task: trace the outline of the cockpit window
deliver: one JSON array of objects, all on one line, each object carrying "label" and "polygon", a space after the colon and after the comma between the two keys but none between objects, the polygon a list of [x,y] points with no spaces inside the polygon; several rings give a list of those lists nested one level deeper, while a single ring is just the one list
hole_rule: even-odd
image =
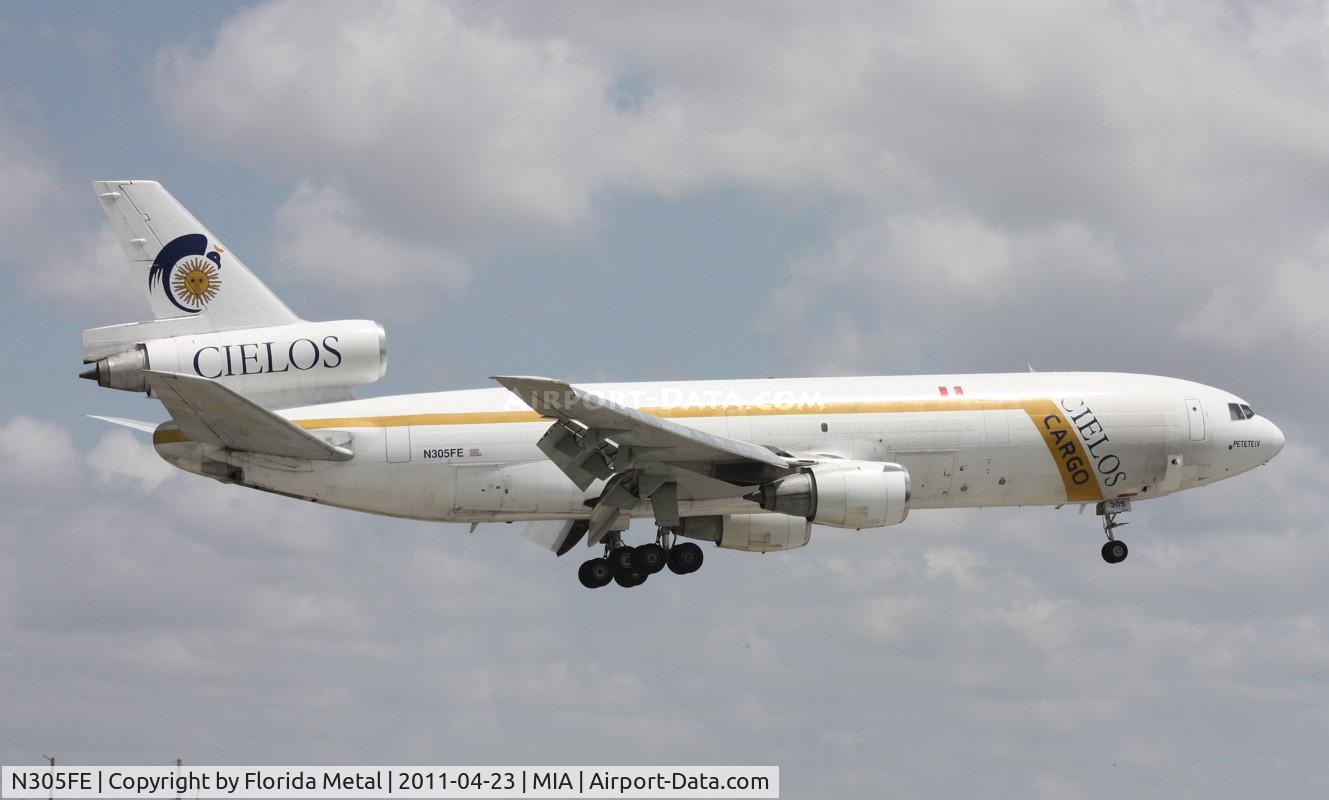
[{"label": "cockpit window", "polygon": [[1228,404],[1231,420],[1238,421],[1249,419],[1255,416],[1251,406],[1244,404],[1231,403]]}]

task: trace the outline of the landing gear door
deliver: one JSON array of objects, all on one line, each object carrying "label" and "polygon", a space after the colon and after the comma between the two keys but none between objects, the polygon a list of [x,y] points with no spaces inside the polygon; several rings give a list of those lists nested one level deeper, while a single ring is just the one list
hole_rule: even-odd
[{"label": "landing gear door", "polygon": [[1198,399],[1189,399],[1185,400],[1189,423],[1189,432],[1191,441],[1203,441],[1205,438],[1205,433],[1204,414],[1202,406]]}]

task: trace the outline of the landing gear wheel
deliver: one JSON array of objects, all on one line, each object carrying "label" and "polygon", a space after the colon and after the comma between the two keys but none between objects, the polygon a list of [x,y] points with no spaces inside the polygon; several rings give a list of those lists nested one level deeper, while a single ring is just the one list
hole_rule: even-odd
[{"label": "landing gear wheel", "polygon": [[593,589],[605,586],[612,580],[613,574],[608,560],[601,558],[594,558],[585,562],[580,566],[578,574],[579,579],[583,586]]},{"label": "landing gear wheel", "polygon": [[699,569],[704,558],[702,549],[694,543],[690,542],[674,545],[669,553],[668,560],[668,566],[671,571],[680,575],[692,573]]},{"label": "landing gear wheel", "polygon": [[645,582],[648,576],[644,573],[640,572],[632,572],[625,575],[616,573],[613,579],[620,587],[631,588],[638,586]]},{"label": "landing gear wheel", "polygon": [[633,548],[625,546],[619,546],[610,551],[607,557],[615,579],[625,578],[637,571],[633,561]]},{"label": "landing gear wheel", "polygon": [[1128,549],[1125,543],[1119,540],[1113,540],[1105,543],[1101,551],[1103,559],[1110,564],[1115,564],[1125,560],[1128,554]]},{"label": "landing gear wheel", "polygon": [[667,555],[663,547],[655,543],[647,543],[634,548],[633,557],[633,564],[635,569],[648,575],[657,573],[665,567]]}]

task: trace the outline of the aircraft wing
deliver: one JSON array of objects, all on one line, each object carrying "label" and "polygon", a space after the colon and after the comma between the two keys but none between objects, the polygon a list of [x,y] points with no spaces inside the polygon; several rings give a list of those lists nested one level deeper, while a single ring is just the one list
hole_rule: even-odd
[{"label": "aircraft wing", "polygon": [[[648,500],[653,508],[658,526],[678,525],[680,497],[697,498],[740,495],[748,488],[789,474],[798,468],[799,461],[752,443],[709,433],[627,407],[558,380],[523,376],[494,376],[496,380],[542,416],[556,420],[536,445],[583,491],[597,478],[606,481],[600,496],[593,501],[585,537],[588,545],[596,545],[609,531],[625,529],[630,511]],[[576,541],[561,531],[553,549],[560,555]]]},{"label": "aircraft wing", "polygon": [[167,409],[182,432],[191,440],[241,451],[313,460],[344,461],[353,457],[350,450],[329,443],[218,383],[207,379],[184,374],[145,370],[151,390]]},{"label": "aircraft wing", "polygon": [[[559,420],[544,436],[538,446],[584,489],[596,477],[607,478],[611,474],[654,464],[674,466],[737,485],[758,484],[790,473],[792,460],[756,444],[700,431],[611,401],[558,380],[537,377],[495,376],[496,380],[543,416]],[[609,471],[597,464],[594,456],[600,455]]]}]

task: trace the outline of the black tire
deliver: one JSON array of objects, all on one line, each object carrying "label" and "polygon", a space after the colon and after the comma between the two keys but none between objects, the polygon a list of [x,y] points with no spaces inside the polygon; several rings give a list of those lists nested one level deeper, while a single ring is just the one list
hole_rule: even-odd
[{"label": "black tire", "polygon": [[634,548],[633,561],[636,570],[649,575],[657,573],[665,567],[667,560],[667,555],[663,547],[656,543],[647,543]]},{"label": "black tire", "polygon": [[620,587],[627,588],[632,588],[640,585],[645,582],[648,576],[644,573],[640,572],[632,572],[625,575],[615,574],[613,579]]},{"label": "black tire", "polygon": [[674,545],[669,554],[668,561],[668,568],[676,574],[683,575],[697,571],[702,564],[704,558],[702,549],[696,543],[689,542]]},{"label": "black tire", "polygon": [[1126,544],[1119,540],[1106,542],[1101,551],[1103,559],[1110,564],[1114,564],[1119,563],[1125,560],[1128,554],[1128,549]]},{"label": "black tire", "polygon": [[596,558],[584,562],[579,569],[578,576],[583,586],[593,589],[605,586],[612,580],[613,575],[608,561],[603,558]]},{"label": "black tire", "polygon": [[612,550],[607,557],[615,579],[628,576],[636,570],[633,561],[633,547],[621,546]]}]

